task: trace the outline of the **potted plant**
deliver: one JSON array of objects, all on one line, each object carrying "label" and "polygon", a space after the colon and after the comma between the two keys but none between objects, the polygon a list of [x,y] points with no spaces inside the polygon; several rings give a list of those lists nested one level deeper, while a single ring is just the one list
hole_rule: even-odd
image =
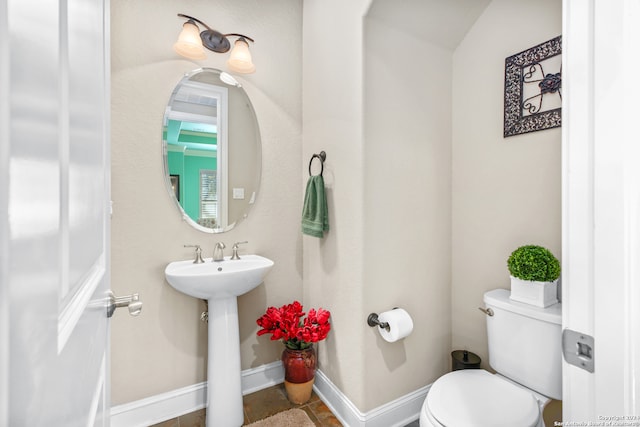
[{"label": "potted plant", "polygon": [[534,245],[524,245],[512,252],[507,261],[508,269],[511,276],[511,299],[543,308],[557,303],[557,284],[560,273],[560,264],[557,258],[546,248]]},{"label": "potted plant", "polygon": [[331,327],[329,322],[330,312],[321,308],[317,310],[311,308],[305,316],[302,305],[297,301],[279,308],[269,307],[264,315],[257,319],[257,323],[261,328],[256,335],[271,334],[271,340],[281,340],[285,345],[282,355],[282,360],[285,372],[285,388],[289,400],[297,405],[307,402],[310,398],[315,377],[316,363],[316,355],[313,343],[326,339]]}]

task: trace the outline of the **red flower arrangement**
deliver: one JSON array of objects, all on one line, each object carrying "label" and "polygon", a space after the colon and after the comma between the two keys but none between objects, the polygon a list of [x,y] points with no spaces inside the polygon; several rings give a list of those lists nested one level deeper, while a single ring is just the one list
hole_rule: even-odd
[{"label": "red flower arrangement", "polygon": [[329,321],[330,316],[330,312],[321,308],[317,310],[313,309],[309,310],[306,317],[303,311],[303,307],[297,300],[290,304],[286,304],[279,308],[273,307],[269,307],[264,315],[257,319],[257,324],[262,328],[257,333],[258,336],[271,333],[271,340],[282,340],[286,347],[293,350],[302,350],[310,347],[312,343],[324,340],[327,336],[331,328]]}]

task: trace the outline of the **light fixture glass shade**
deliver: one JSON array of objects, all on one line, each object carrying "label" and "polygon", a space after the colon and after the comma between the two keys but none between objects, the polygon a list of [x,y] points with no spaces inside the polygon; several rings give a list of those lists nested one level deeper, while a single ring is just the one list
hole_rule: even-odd
[{"label": "light fixture glass shade", "polygon": [[235,41],[233,50],[231,52],[229,60],[226,62],[230,70],[240,73],[244,73],[246,74],[255,72],[256,66],[253,64],[247,41],[242,37]]},{"label": "light fixture glass shade", "polygon": [[174,45],[174,50],[180,55],[190,59],[201,60],[206,58],[204,48],[200,36],[199,29],[195,23],[190,20],[185,23],[177,41]]}]

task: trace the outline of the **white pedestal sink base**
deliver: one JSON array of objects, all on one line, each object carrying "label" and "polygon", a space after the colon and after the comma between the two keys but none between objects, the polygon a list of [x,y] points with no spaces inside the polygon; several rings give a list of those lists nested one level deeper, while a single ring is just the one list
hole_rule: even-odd
[{"label": "white pedestal sink base", "polygon": [[244,421],[244,416],[241,383],[241,372],[237,300],[236,296],[223,299],[208,299],[208,368],[206,427],[240,427]]},{"label": "white pedestal sink base", "polygon": [[167,282],[177,290],[190,296],[208,300],[209,307],[208,326],[208,367],[206,427],[238,427],[243,424],[244,416],[241,383],[241,376],[237,296],[247,293],[262,283],[265,276],[274,265],[273,261],[258,255],[244,255],[239,259],[231,260],[229,256],[220,261],[213,262],[211,258],[207,258],[204,263],[195,263],[191,260],[178,261],[168,264],[164,271]]}]

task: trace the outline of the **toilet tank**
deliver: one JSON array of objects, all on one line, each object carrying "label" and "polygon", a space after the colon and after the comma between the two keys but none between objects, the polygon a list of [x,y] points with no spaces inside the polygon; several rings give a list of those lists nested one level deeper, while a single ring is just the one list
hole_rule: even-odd
[{"label": "toilet tank", "polygon": [[495,289],[484,294],[485,307],[493,310],[493,316],[486,316],[490,366],[500,374],[528,388],[553,399],[562,399],[561,303],[546,308],[542,308],[509,300],[510,291],[503,289]]}]

